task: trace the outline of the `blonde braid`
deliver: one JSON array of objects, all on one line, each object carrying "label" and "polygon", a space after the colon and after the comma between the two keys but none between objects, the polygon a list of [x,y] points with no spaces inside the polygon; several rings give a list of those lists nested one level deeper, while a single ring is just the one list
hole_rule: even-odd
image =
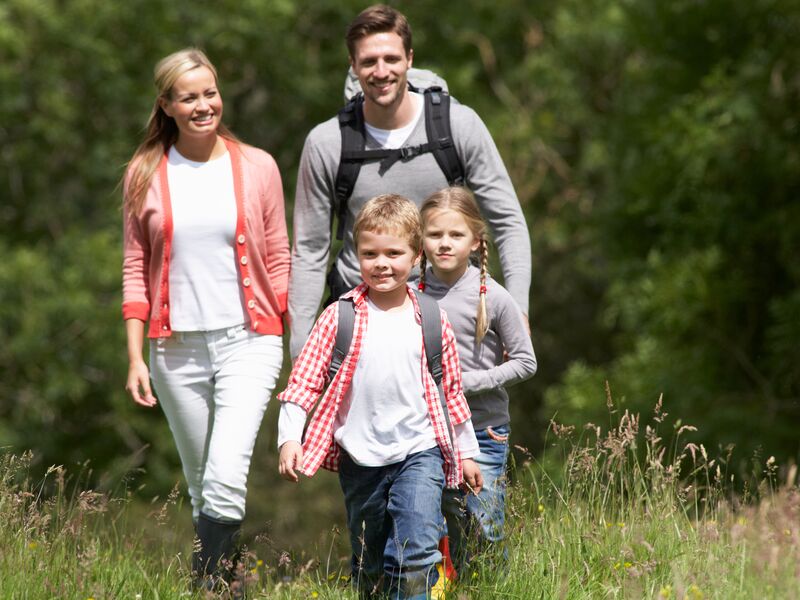
[{"label": "blonde braid", "polygon": [[488,244],[485,238],[481,237],[479,244],[480,262],[480,279],[479,298],[476,322],[476,326],[475,337],[476,343],[481,343],[487,332],[489,327],[489,322],[486,304],[486,294],[487,292],[486,281],[488,273]]},{"label": "blonde braid", "polygon": [[418,289],[423,292],[424,292],[426,286],[425,279],[425,275],[427,267],[427,259],[426,255],[423,250],[421,255],[420,264],[420,275],[418,285]]}]

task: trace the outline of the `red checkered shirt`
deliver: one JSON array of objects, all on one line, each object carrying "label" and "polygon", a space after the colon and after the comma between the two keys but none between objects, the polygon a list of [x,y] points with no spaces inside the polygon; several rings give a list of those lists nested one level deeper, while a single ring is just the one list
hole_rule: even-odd
[{"label": "red checkered shirt", "polygon": [[[322,394],[305,434],[303,445],[303,464],[299,471],[310,477],[321,467],[334,471],[338,470],[341,450],[333,437],[333,426],[342,401],[351,383],[360,355],[364,334],[368,325],[367,285],[363,283],[344,296],[352,297],[355,308],[355,322],[351,347],[338,372],[325,390],[332,353],[334,348],[338,322],[338,302],[334,302],[320,315],[292,369],[286,389],[277,396],[280,401],[297,404],[308,413]],[[456,439],[452,428],[449,434],[435,383],[429,371],[423,343],[421,367],[425,397],[435,437],[444,457],[445,485],[453,489],[463,481],[463,475],[459,450],[450,442]],[[460,366],[453,331],[445,313],[441,310],[442,336],[442,383],[450,416],[451,425],[461,424],[470,418],[471,414],[462,390]],[[421,324],[420,310],[414,293],[409,287],[409,295],[413,303],[417,322]]]}]

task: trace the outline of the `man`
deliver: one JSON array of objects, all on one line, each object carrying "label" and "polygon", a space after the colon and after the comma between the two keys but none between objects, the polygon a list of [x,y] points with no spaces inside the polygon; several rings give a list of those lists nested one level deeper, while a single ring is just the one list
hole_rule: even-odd
[{"label": "man", "polygon": [[[357,77],[364,95],[363,111],[366,133],[366,149],[418,146],[427,142],[423,96],[409,90],[407,75],[413,61],[410,27],[404,15],[386,5],[375,5],[364,10],[350,25],[346,35],[351,67]],[[331,242],[330,225],[342,145],[339,119],[335,117],[314,128],[307,137],[300,162],[294,211],[294,242],[288,304],[291,323],[290,351],[293,359],[298,355],[314,323],[325,285]],[[506,169],[488,130],[474,110],[453,102],[450,106],[450,125],[454,145],[464,172],[464,184],[472,190],[491,229],[500,256],[505,286],[527,316],[531,269],[530,241],[523,214]],[[369,161],[363,163],[348,201],[343,230],[343,244],[335,262],[332,280],[339,280],[344,292],[359,283],[359,267],[353,244],[352,227],[356,214],[368,199],[386,193],[398,193],[419,204],[430,194],[448,185],[448,180],[431,152],[426,152],[391,162]]]}]

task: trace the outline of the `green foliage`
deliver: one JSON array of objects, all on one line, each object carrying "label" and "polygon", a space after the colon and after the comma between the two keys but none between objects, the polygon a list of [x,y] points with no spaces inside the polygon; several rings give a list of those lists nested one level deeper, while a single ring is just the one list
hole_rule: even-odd
[{"label": "green foliage", "polygon": [[603,322],[614,335],[614,353],[601,367],[573,366],[561,386],[549,390],[548,407],[574,423],[602,412],[602,403],[591,400],[598,381],[610,380],[632,410],[642,411],[663,391],[668,408],[702,424],[709,444],[738,443],[746,453],[761,446],[785,456],[797,454],[797,439],[788,424],[798,416],[797,349],[786,342],[796,323],[798,276],[796,246],[800,230],[796,194],[800,180],[797,157],[798,133],[795,108],[800,88],[787,74],[800,59],[792,42],[800,23],[796,3],[764,1],[733,5],[726,3],[620,3],[623,40],[607,109],[600,115],[599,134],[606,143],[607,161],[593,228],[606,260],[609,282],[604,301]]}]

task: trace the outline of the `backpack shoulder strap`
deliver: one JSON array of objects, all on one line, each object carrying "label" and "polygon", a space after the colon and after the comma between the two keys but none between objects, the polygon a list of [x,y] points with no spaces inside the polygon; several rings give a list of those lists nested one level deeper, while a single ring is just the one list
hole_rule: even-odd
[{"label": "backpack shoulder strap", "polygon": [[337,114],[341,135],[341,151],[338,169],[334,186],[334,204],[331,212],[338,217],[338,223],[336,236],[338,240],[343,240],[344,224],[347,213],[348,200],[358,178],[361,167],[363,161],[349,158],[354,153],[363,151],[365,147],[365,133],[362,108],[364,99],[362,94],[357,94]]},{"label": "backpack shoulder strap", "polygon": [[465,179],[463,166],[456,150],[452,136],[450,116],[450,95],[437,85],[424,90],[425,108],[425,123],[428,140],[432,147],[433,154],[449,185],[464,185]]},{"label": "backpack shoulder strap", "polygon": [[431,296],[415,292],[420,309],[422,325],[423,342],[429,370],[436,384],[445,421],[446,429],[452,445],[451,424],[442,382],[443,375],[442,370],[442,339],[441,316],[439,305]]},{"label": "backpack shoulder strap", "polygon": [[418,292],[416,296],[420,308],[422,324],[423,341],[429,370],[435,382],[438,386],[442,380],[442,339],[441,316],[439,305],[432,297]]},{"label": "backpack shoulder strap", "polygon": [[338,299],[338,313],[337,330],[334,347],[328,372],[329,382],[332,381],[336,374],[339,370],[351,346],[355,321],[355,305],[351,298]]}]

